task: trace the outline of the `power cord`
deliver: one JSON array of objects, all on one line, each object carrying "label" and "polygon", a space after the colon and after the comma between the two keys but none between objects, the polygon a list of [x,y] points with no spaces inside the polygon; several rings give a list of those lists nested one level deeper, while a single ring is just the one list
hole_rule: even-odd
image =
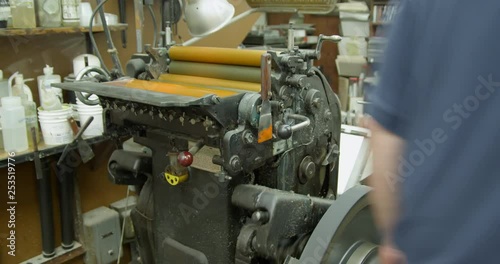
[{"label": "power cord", "polygon": [[96,9],[93,12],[90,18],[89,29],[89,35],[91,42],[92,45],[97,57],[100,60],[101,66],[109,75],[110,72],[108,68],[107,68],[101,55],[97,46],[95,39],[93,35],[93,23],[95,16],[99,10],[108,0],[105,0],[103,1],[97,5]]},{"label": "power cord", "polygon": [[149,6],[148,4],[148,9],[152,18],[154,33],[153,40],[153,44],[152,46],[153,48],[157,46],[158,32],[157,22],[156,17],[153,10],[151,3]]},{"label": "power cord", "polygon": [[[123,217],[125,218],[123,220],[121,234],[119,248],[117,264],[120,264],[124,237],[125,230],[125,226],[127,219],[128,218],[130,218],[130,214],[128,217]],[[130,191],[130,187],[128,186],[127,185],[126,201],[125,208],[125,212],[128,211],[128,207]]]}]

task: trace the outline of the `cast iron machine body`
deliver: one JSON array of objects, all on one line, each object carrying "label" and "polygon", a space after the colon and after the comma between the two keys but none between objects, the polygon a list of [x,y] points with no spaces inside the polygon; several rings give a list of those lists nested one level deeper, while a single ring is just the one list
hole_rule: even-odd
[{"label": "cast iron machine body", "polygon": [[[163,83],[161,76],[170,74],[170,50],[166,48],[146,49],[153,61],[144,67],[134,67],[131,74],[144,80],[125,78],[105,83],[79,83],[63,85],[62,88],[99,95],[99,102],[105,109],[106,134],[116,138],[133,137],[134,141],[151,149],[153,154],[149,155],[118,149],[109,160],[109,176],[115,184],[136,185],[140,191],[138,204],[132,215],[142,263],[278,263],[298,261],[319,222],[335,201],[336,195],[340,132],[340,108],[338,99],[321,72],[312,65],[313,60],[319,58],[320,44],[316,51],[301,51],[293,48],[283,52],[262,52],[259,57],[263,63],[261,67],[261,92],[226,87],[210,86],[202,86],[202,92],[194,94],[189,86],[179,88],[177,83]],[[261,137],[263,117],[268,115],[272,133],[265,140]],[[376,234],[368,232],[366,240],[377,242]],[[330,263],[321,256],[315,263]],[[324,37],[320,39],[339,41],[338,37]],[[348,249],[333,254],[343,256]],[[264,64],[267,59],[269,68]]]}]

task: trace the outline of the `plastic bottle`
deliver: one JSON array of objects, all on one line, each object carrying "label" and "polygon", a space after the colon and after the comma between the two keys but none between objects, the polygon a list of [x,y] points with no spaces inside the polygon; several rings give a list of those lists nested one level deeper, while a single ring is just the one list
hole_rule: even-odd
[{"label": "plastic bottle", "polygon": [[[9,96],[9,89],[8,80],[3,79],[3,72],[4,71],[0,70],[0,98],[3,98]],[[0,129],[0,149],[3,149],[3,139],[2,132]],[[0,107],[1,105],[1,100],[0,102]],[[1,119],[1,114],[0,117]]]},{"label": "plastic bottle", "polygon": [[25,119],[25,111],[22,105],[20,97],[12,96],[1,98],[2,108],[1,113],[2,117],[1,121],[2,129],[2,136],[4,143],[4,147],[7,152],[19,152],[24,151],[28,149],[28,140],[26,124],[24,121]]},{"label": "plastic bottle", "polygon": [[10,0],[11,11],[13,28],[36,28],[36,24],[35,5],[33,0]]},{"label": "plastic bottle", "polygon": [[[25,116],[26,130],[27,135],[29,135],[28,139],[28,143],[30,147],[34,147],[34,145],[38,143],[38,139],[40,138],[39,134],[39,130],[37,116],[37,109],[36,104],[32,101],[28,100],[28,95],[24,91],[24,85],[25,87],[24,81],[22,75],[15,77],[15,84],[12,91],[14,95],[18,95],[21,99],[22,106],[24,107]],[[31,128],[34,127],[36,132],[37,138],[37,142],[35,143],[33,142],[33,138],[31,136]]]},{"label": "plastic bottle", "polygon": [[5,79],[3,79],[3,72],[4,71],[0,70],[0,98],[5,97],[9,95],[8,81]]},{"label": "plastic bottle", "polygon": [[80,22],[80,16],[79,12],[80,0],[62,0],[62,20],[63,26],[79,26]]},{"label": "plastic bottle", "polygon": [[38,25],[42,27],[60,27],[62,23],[61,4],[61,0],[36,0],[37,4],[37,11]]},{"label": "plastic bottle", "polygon": [[[24,93],[29,101],[33,101],[33,98],[31,90],[25,83],[25,82],[33,80],[34,79],[30,79],[24,80],[24,79],[23,75],[16,72],[8,79],[15,79],[19,78],[23,84],[22,88],[24,89],[20,90],[12,90],[14,96],[18,96],[22,97],[23,92]],[[9,84],[10,86],[10,82],[9,80]]]},{"label": "plastic bottle", "polygon": [[[62,76],[53,74],[53,68],[48,65],[42,69],[44,74],[37,77],[38,91],[40,99],[40,105],[43,105],[44,98],[43,97],[44,94],[43,89],[52,90],[54,94],[58,96],[61,103],[63,102],[63,96],[62,89],[51,87],[50,85],[54,83],[61,83],[61,77]],[[47,81],[49,82],[49,87],[44,86],[46,80]]]}]

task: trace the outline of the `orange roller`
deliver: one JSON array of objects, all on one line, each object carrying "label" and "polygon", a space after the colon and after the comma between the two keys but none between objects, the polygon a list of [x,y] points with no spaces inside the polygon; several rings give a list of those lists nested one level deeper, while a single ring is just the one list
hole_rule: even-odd
[{"label": "orange roller", "polygon": [[222,90],[203,88],[193,86],[173,84],[169,83],[139,80],[133,79],[134,80],[115,81],[106,83],[107,85],[111,85],[130,88],[162,93],[200,98],[209,95],[216,95],[222,98],[227,97],[238,94],[237,92]]},{"label": "orange roller", "polygon": [[174,46],[169,49],[169,55],[172,60],[182,61],[197,62],[210,63],[247,66],[260,67],[260,56],[267,51],[262,50],[245,50],[225,48],[201,47],[194,47]]},{"label": "orange roller", "polygon": [[215,88],[213,89],[221,88],[225,88],[242,90],[252,92],[260,92],[260,83],[256,83],[236,81],[221,79],[210,78],[194,76],[173,74],[162,74],[159,78],[159,80],[171,83],[193,85],[202,85],[208,88]]}]

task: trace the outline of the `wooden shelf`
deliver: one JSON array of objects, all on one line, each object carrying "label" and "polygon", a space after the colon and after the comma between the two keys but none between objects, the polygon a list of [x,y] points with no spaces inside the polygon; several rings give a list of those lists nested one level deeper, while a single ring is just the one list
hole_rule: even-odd
[{"label": "wooden shelf", "polygon": [[[48,28],[44,28],[40,27],[38,28],[16,29],[7,28],[9,29],[0,29],[0,36],[16,36],[37,35],[62,34],[89,33],[88,27],[66,27]],[[109,30],[114,31],[125,30],[129,26],[126,24],[119,24],[115,25],[108,25]],[[103,32],[103,26],[93,26],[93,32]]]}]

